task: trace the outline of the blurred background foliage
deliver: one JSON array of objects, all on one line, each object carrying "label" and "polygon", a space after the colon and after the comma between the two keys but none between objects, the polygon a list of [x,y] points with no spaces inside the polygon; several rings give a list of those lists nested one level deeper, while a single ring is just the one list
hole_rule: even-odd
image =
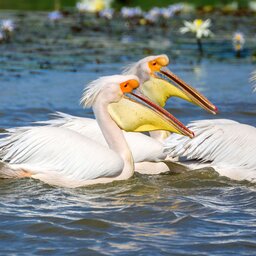
[{"label": "blurred background foliage", "polygon": [[[26,10],[51,10],[56,8],[56,6],[60,6],[62,8],[67,8],[72,7],[73,9],[77,1],[78,0],[0,0],[0,9]],[[162,6],[167,6],[171,4],[182,2],[192,4],[197,7],[201,7],[207,5],[216,7],[228,4],[234,2],[234,0],[194,0],[190,1],[168,0],[115,0],[112,7],[120,8],[123,6],[139,6],[146,11],[154,6],[164,7]],[[240,8],[246,7],[248,2],[247,0],[236,0]]]}]

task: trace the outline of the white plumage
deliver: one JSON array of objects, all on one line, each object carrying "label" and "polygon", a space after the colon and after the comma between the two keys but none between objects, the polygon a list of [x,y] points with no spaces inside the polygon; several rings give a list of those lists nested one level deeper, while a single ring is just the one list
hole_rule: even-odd
[{"label": "white plumage", "polygon": [[[164,157],[162,144],[151,138],[139,133],[124,133],[121,128],[133,131],[140,127],[145,127],[142,131],[148,131],[154,122],[158,124],[157,129],[162,128],[172,130],[174,124],[178,132],[182,132],[184,127],[179,121],[175,122],[169,115],[165,115],[157,108],[158,113],[154,111],[154,104],[140,95],[140,101],[145,101],[150,106],[150,110],[134,100],[124,99],[133,104],[121,105],[127,107],[129,116],[136,116],[132,123],[128,119],[120,122],[117,116],[111,116],[108,110],[109,106],[122,100],[124,92],[129,93],[140,84],[137,77],[133,75],[122,75],[118,76],[105,77],[92,82],[85,90],[81,101],[86,108],[92,106],[97,122],[91,119],[74,117],[61,113],[62,120],[56,120],[48,122],[48,126],[35,126],[8,129],[6,136],[0,139],[0,177],[4,178],[19,177],[30,177],[38,179],[50,184],[71,187],[111,182],[115,180],[124,180],[129,178],[133,175],[135,166],[133,156],[126,139],[130,144],[137,161],[141,162],[148,161],[156,161]],[[145,164],[154,171],[161,165],[148,163]],[[146,165],[139,165],[138,168],[142,168]]]},{"label": "white plumage", "polygon": [[[102,132],[97,122],[93,119],[77,117],[57,112],[56,119],[38,123],[48,125],[43,127],[26,127],[9,129],[7,137],[0,139],[0,158],[4,161],[0,163],[0,177],[15,177],[24,176],[28,170],[28,175],[52,184],[71,187],[75,187],[88,184],[87,181],[96,180],[102,178],[111,178],[119,176],[124,169],[130,168],[129,177],[134,170],[133,159],[138,171],[145,173],[147,168],[152,168],[149,173],[157,173],[170,170],[165,165],[157,162],[166,158],[166,156],[174,158],[179,157],[183,159],[197,161],[189,164],[191,169],[206,166],[214,167],[220,174],[234,179],[256,181],[256,128],[230,120],[203,120],[194,122],[188,126],[197,135],[192,139],[174,134],[167,139],[165,146],[161,143],[154,139],[139,133],[125,132],[121,131],[109,149],[109,136],[107,142]],[[91,107],[102,92],[102,88],[107,84],[124,82],[128,76],[117,75],[100,78],[92,82],[85,89],[81,101],[84,107]],[[139,79],[133,75],[138,75],[141,83],[147,81],[154,72],[150,69],[149,62],[162,58],[167,66],[170,59],[165,55],[147,57],[126,68],[124,72],[129,75],[129,79]],[[172,94],[161,95],[164,99],[164,103]],[[119,146],[119,139],[125,137],[125,143]],[[212,104],[206,102],[207,108],[212,110]],[[194,101],[185,94],[185,100]],[[256,81],[254,72],[251,81]],[[122,149],[120,154],[114,148]],[[105,96],[110,97],[112,92]],[[111,139],[115,136],[110,134]],[[154,92],[150,95],[155,96]],[[253,87],[255,91],[255,83]]]},{"label": "white plumage", "polygon": [[237,180],[243,180],[256,181],[256,128],[249,125],[238,123],[238,122],[226,119],[216,119],[214,120],[203,120],[192,122],[188,127],[193,130],[196,136],[192,139],[173,134],[166,140],[165,151],[170,157],[179,157],[183,160],[198,160],[189,166],[192,168],[198,168],[201,166],[211,166],[222,175]]},{"label": "white plumage", "polygon": [[252,85],[253,92],[256,92],[256,70],[252,72],[250,79],[250,81]]},{"label": "white plumage", "polygon": [[62,182],[65,176],[66,182],[70,181],[70,186],[77,186],[85,180],[89,180],[96,179],[100,177],[109,177],[119,175],[123,167],[123,161],[116,153],[108,148],[96,143],[88,138],[68,129],[57,127],[35,127],[21,131],[10,136],[1,141],[1,147],[0,156],[4,162],[8,162],[13,169],[22,170],[28,170],[32,173],[32,177],[37,178],[39,174],[41,180],[49,180],[53,175],[55,182],[49,182],[59,186],[56,182],[57,178]]},{"label": "white plumage", "polygon": [[[107,147],[106,141],[98,124],[95,119],[73,116],[61,112],[57,112],[53,115],[57,118],[51,120],[39,122],[36,123],[46,125],[52,127],[61,127],[72,130],[102,145]],[[165,159],[166,155],[163,151],[163,144],[152,138],[141,133],[127,132],[123,131],[126,140],[132,153],[135,162],[154,161],[158,161],[162,159]],[[17,129],[11,129],[9,130],[15,133]],[[18,131],[21,128],[17,128]]]},{"label": "white plumage", "polygon": [[131,88],[138,87],[138,77],[131,75],[125,76],[121,75],[101,78],[90,84],[85,90],[82,99],[83,104],[87,107],[92,106],[97,120],[101,129],[104,131],[104,137],[108,142],[109,148],[101,145],[93,140],[69,129],[60,127],[30,127],[10,130],[8,136],[0,139],[0,157],[2,161],[0,165],[0,177],[8,178],[11,177],[23,177],[27,176],[39,179],[50,184],[70,187],[74,187],[91,184],[111,182],[116,179],[126,179],[132,176],[134,169],[133,159],[122,132],[115,122],[110,116],[107,110],[109,104],[120,100],[123,94],[120,85],[123,82],[128,83],[131,81]]},{"label": "white plumage", "polygon": [[151,75],[151,71],[148,65],[149,62],[154,60],[158,58],[165,58],[167,63],[168,61],[169,63],[169,59],[167,55],[163,54],[162,55],[150,56],[148,56],[134,63],[132,63],[123,68],[123,74],[127,75],[131,75],[132,74],[138,76],[141,84],[150,79]]},{"label": "white plumage", "polygon": [[[103,86],[107,84],[113,84],[125,80],[122,78],[126,76],[120,75],[112,75],[110,76],[104,76],[90,82],[84,89],[83,94],[80,101],[81,105],[85,108],[91,108],[97,97],[101,91]],[[129,74],[131,79],[138,79],[135,75],[131,74]]]}]

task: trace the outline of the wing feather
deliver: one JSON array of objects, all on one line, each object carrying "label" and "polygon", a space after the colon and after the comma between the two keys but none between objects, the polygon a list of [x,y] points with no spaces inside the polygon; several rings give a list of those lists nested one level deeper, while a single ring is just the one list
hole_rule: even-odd
[{"label": "wing feather", "polygon": [[[220,172],[227,173],[230,177],[239,176],[239,179],[256,179],[256,127],[251,126],[226,119],[220,119],[218,120],[202,120],[193,122],[187,126],[192,130],[193,130],[196,136],[192,139],[182,136],[174,134],[167,139],[165,143],[165,152],[171,157],[182,157],[191,160],[198,160],[201,162],[210,162],[212,166],[217,168]],[[240,167],[240,173],[238,171]],[[235,171],[232,173],[232,169]]]},{"label": "wing feather", "polygon": [[[54,115],[55,119],[47,121],[40,122],[40,124],[45,124],[52,127],[61,127],[69,129],[77,132],[84,136],[89,138],[106,147],[108,146],[101,131],[95,119],[74,116],[70,115],[60,112],[56,112]],[[124,132],[124,135],[131,151],[135,162],[151,161],[155,161],[166,158],[166,154],[163,151],[163,146],[161,143],[150,137],[140,133]]]},{"label": "wing feather", "polygon": [[35,174],[48,174],[50,178],[52,172],[56,173],[64,177],[68,177],[74,180],[82,181],[95,179],[101,177],[110,177],[119,175],[123,168],[123,161],[115,152],[106,147],[101,146],[94,141],[79,134],[71,130],[60,127],[50,127],[45,126],[41,127],[35,127],[20,131],[17,133],[11,134],[6,138],[0,139],[1,157],[3,161],[9,161],[10,166],[14,166],[28,170]]}]

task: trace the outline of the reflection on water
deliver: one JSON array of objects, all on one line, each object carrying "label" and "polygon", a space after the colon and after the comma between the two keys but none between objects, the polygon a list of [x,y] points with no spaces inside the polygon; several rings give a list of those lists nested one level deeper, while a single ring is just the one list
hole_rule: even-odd
[{"label": "reflection on water", "polygon": [[[248,182],[236,182],[220,176],[214,171],[209,169],[179,174],[169,174],[154,176],[136,175],[130,180],[85,188],[69,189],[53,187],[31,179],[17,180],[0,180],[0,237],[1,255],[24,255],[28,253],[39,255],[73,254],[78,255],[114,255],[118,254],[141,255],[164,255],[177,254],[198,255],[205,254],[224,255],[236,253],[238,255],[254,255],[256,247],[255,238],[256,232],[255,217],[256,198],[255,185]],[[3,54],[0,58],[0,128],[27,125],[32,121],[48,119],[48,114],[57,110],[76,115],[92,116],[91,110],[83,110],[78,104],[84,84],[100,76],[121,72],[121,67],[145,55],[162,53],[163,49],[170,57],[172,70],[205,94],[221,110],[217,118],[228,118],[255,125],[255,104],[256,96],[252,94],[248,79],[255,65],[251,63],[249,54],[244,59],[236,60],[226,44],[220,43],[221,38],[217,38],[204,47],[208,55],[198,61],[195,42],[189,38],[178,38],[155,28],[144,33],[140,30],[126,33],[117,29],[116,33],[107,36],[103,29],[84,31],[77,35],[70,33],[70,23],[54,28],[48,28],[42,21],[45,14],[40,13],[38,21],[39,30],[32,26],[27,26],[26,32],[22,26],[14,42],[8,45],[0,45]],[[202,110],[178,99],[173,99],[166,104],[168,110],[185,122],[205,118],[215,118]],[[225,20],[231,17],[224,17],[216,22],[216,26],[222,27],[221,35],[230,30]],[[32,24],[33,16],[14,16],[25,24]],[[253,21],[244,18],[244,30]],[[172,24],[177,28],[179,19]],[[61,37],[56,39],[56,29]]]}]

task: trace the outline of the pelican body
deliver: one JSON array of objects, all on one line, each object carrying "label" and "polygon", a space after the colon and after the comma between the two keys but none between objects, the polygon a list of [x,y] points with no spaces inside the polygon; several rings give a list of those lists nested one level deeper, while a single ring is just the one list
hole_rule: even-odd
[{"label": "pelican body", "polygon": [[[153,130],[154,126],[158,129],[174,130],[182,134],[185,132],[191,136],[194,134],[170,114],[165,115],[165,111],[158,107],[152,102],[133,93],[133,100],[124,95],[130,93],[139,86],[139,79],[133,75],[114,75],[116,76],[103,77],[91,83],[85,89],[81,102],[84,107],[92,107],[97,121],[108,147],[104,146],[92,139],[70,129],[63,127],[56,127],[42,126],[22,128],[9,133],[7,137],[0,139],[0,156],[2,160],[0,166],[0,177],[5,178],[17,177],[15,178],[30,177],[41,180],[49,184],[68,187],[74,187],[111,182],[117,180],[124,180],[130,178],[134,172],[134,161],[131,151],[121,129],[134,131],[138,130],[142,131]],[[132,117],[136,116],[132,123],[127,120],[123,121],[118,115],[114,116],[110,116],[109,109],[112,105],[122,101],[124,106],[126,106],[127,115]],[[135,100],[136,96],[145,101],[143,105]]]},{"label": "pelican body", "polygon": [[256,128],[252,126],[240,123],[232,120],[224,119],[216,119],[214,120],[202,120],[193,122],[187,126],[195,132],[195,138],[188,140],[186,139],[174,134],[167,139],[165,147],[165,153],[172,157],[180,157],[185,165],[192,169],[211,166],[221,175],[237,180],[247,180],[251,182],[256,182]]},{"label": "pelican body", "polygon": [[[194,131],[196,136],[191,140],[187,140],[173,134],[166,141],[165,148],[165,152],[169,157],[182,158],[184,165],[189,166],[191,169],[211,166],[221,175],[237,180],[246,180],[252,182],[256,182],[256,128],[252,126],[227,119],[216,119],[214,120],[202,120],[193,122],[188,125]],[[252,84],[253,93],[255,89],[256,72],[253,72],[250,81]]]},{"label": "pelican body", "polygon": [[[237,123],[233,120],[221,120],[203,120],[192,123],[189,127],[195,132],[196,136],[191,140],[188,138],[177,135],[173,135],[168,138],[170,134],[168,131],[159,131],[159,130],[151,132],[151,138],[141,134],[129,133],[123,132],[128,143],[135,161],[136,171],[149,174],[156,174],[170,170],[165,166],[161,160],[180,157],[190,160],[183,163],[191,169],[211,166],[222,175],[233,179],[255,181],[256,172],[255,169],[256,164],[254,156],[256,152],[255,145],[255,127]],[[164,106],[169,97],[178,97],[195,104],[213,114],[217,113],[217,108],[202,95],[168,70],[165,69],[169,62],[167,55],[161,55],[147,57],[132,65],[125,69],[125,74],[137,74],[142,84],[138,89],[143,94],[160,106]],[[106,147],[106,143],[100,129],[95,121],[86,118],[76,117],[61,113],[56,113],[56,119],[43,123],[53,127],[64,127],[77,132],[84,136],[88,136]],[[118,111],[114,107],[109,111],[114,115],[123,108],[121,106]],[[173,81],[179,86],[174,86],[171,81]],[[255,81],[255,76],[250,80]]]},{"label": "pelican body", "polygon": [[[136,89],[140,94],[145,96],[158,105],[164,107],[167,100],[171,97],[178,97],[201,107],[211,113],[216,114],[218,109],[205,97],[196,90],[174,74],[165,67],[169,64],[169,60],[166,55],[162,54],[163,55],[151,56],[142,59],[135,63],[130,65],[124,69],[124,74],[129,75],[134,75],[138,76],[141,85]],[[158,123],[151,124],[153,119],[147,121],[143,128],[139,127],[134,130],[129,128],[129,121],[133,125],[134,121],[125,119],[127,118],[126,107],[129,102],[121,100],[117,103],[109,106],[109,114],[121,123],[125,122],[128,133],[124,131],[124,135],[131,150],[135,163],[139,163],[147,161],[152,163],[146,165],[144,169],[135,169],[141,172],[151,174],[156,174],[160,172],[165,172],[169,170],[165,165],[155,165],[151,162],[157,162],[166,158],[166,153],[164,153],[163,142],[171,133],[165,129],[158,127]],[[40,122],[40,124],[45,124],[52,127],[61,127],[70,129],[94,140],[102,145],[107,146],[107,144],[96,121],[93,119],[73,116],[58,112],[54,115],[58,118],[48,121]],[[134,133],[130,131],[140,132],[144,130],[150,131],[151,138],[142,134]],[[184,128],[182,134],[193,138],[193,134],[188,134]],[[179,132],[175,127],[175,121],[171,132],[175,133]],[[164,123],[160,125],[164,128]]]}]

